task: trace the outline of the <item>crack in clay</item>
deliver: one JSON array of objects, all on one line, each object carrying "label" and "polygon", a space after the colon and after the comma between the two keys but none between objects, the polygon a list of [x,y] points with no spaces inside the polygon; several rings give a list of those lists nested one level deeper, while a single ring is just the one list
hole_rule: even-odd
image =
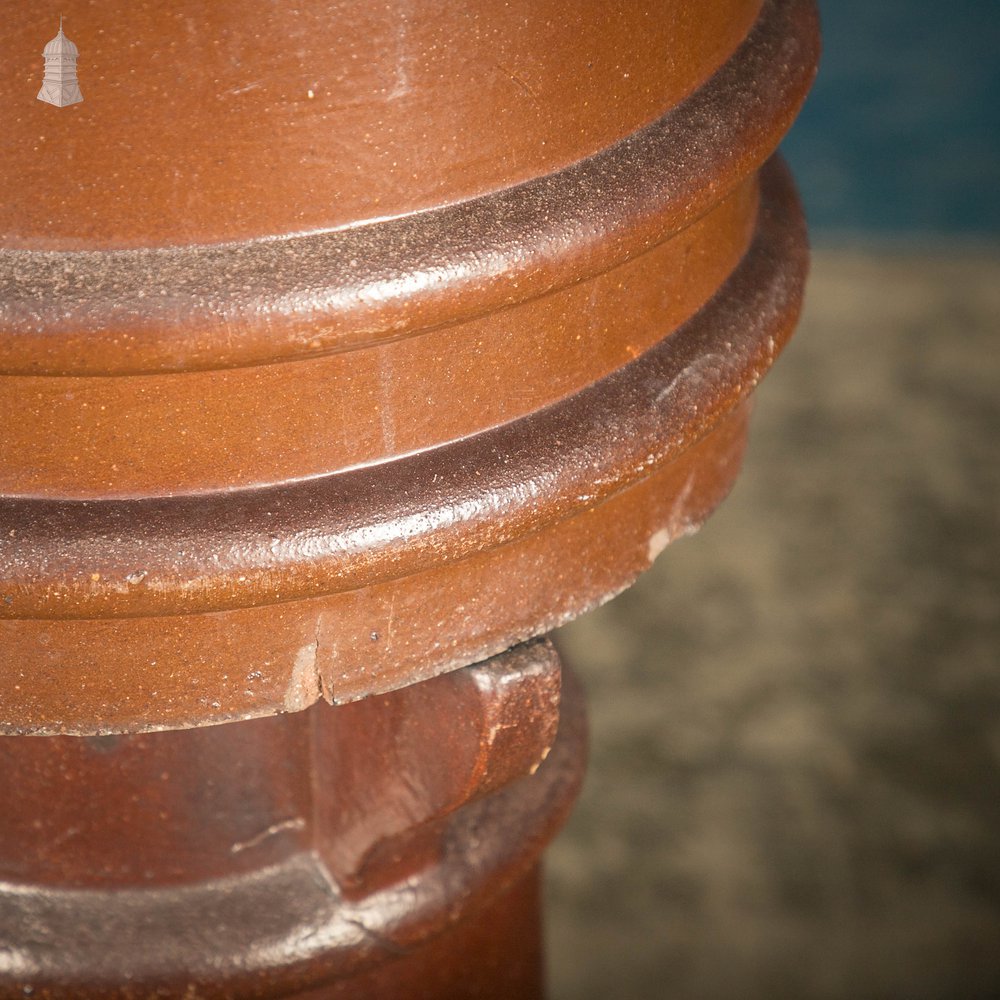
[{"label": "crack in clay", "polygon": [[302,830],[305,826],[305,820],[301,817],[296,817],[273,824],[248,840],[235,842],[230,848],[231,854],[236,854],[259,845],[271,837],[287,830]]},{"label": "crack in clay", "polygon": [[315,652],[313,666],[315,673],[317,686],[319,694],[327,703],[332,705],[334,701],[332,681],[328,680],[323,674],[320,668],[319,663],[320,634],[322,622],[322,617],[317,617],[314,632],[314,644]]}]

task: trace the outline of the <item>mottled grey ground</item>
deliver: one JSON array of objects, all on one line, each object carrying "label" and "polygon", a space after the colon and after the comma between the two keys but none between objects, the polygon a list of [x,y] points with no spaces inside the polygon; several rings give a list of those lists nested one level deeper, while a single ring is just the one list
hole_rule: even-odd
[{"label": "mottled grey ground", "polygon": [[796,338],[758,393],[752,441],[740,485],[698,536],[675,543],[632,591],[558,634],[590,692],[593,764],[581,801],[548,861],[550,979],[555,1000],[611,998],[842,1000],[1000,997],[1000,304],[1000,252],[957,252],[944,256],[826,250],[816,254],[805,316]]}]

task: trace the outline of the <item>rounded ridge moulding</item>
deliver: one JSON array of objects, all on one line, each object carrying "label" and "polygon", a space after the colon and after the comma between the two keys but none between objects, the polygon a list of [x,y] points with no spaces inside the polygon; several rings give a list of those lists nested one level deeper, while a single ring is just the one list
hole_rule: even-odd
[{"label": "rounded ridge moulding", "polygon": [[0,250],[0,374],[67,375],[135,374],[247,366],[347,350],[405,337],[512,305],[600,273],[661,243],[699,217],[767,159],[794,118],[814,76],[819,44],[815,4],[801,0],[764,0],[757,22],[733,55],[706,83],[655,122],[565,169],[462,202],[328,233],[214,245],[81,251]]},{"label": "rounded ridge moulding", "polygon": [[0,568],[0,618],[91,618],[186,614],[269,604],[357,588],[492,549],[606,501],[693,446],[743,400],[771,364],[797,318],[806,268],[804,223],[785,167],[776,159],[761,173],[762,200],[755,237],[748,253],[712,299],[693,318],[631,362],[577,394],[523,418],[456,442],[388,462],[277,486],[204,495],[98,501],[0,497]]}]

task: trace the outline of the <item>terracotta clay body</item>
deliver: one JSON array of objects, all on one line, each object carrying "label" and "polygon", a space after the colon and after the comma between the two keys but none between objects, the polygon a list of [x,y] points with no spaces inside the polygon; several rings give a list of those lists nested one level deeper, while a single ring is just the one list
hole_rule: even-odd
[{"label": "terracotta clay body", "polygon": [[[0,206],[0,732],[0,994],[47,996],[529,996],[538,993],[537,858],[569,808],[583,765],[580,697],[541,635],[627,587],[673,537],[697,527],[734,482],[745,439],[748,395],[794,328],[807,263],[802,218],[785,169],[771,155],[804,98],[818,58],[815,9],[809,0],[674,0],[616,5],[368,3],[322,4],[110,4],[98,11],[82,1],[66,8],[87,101],[59,109],[30,99],[12,109],[0,170],[14,196]],[[41,27],[15,17],[0,46],[7,93],[29,88]]]}]

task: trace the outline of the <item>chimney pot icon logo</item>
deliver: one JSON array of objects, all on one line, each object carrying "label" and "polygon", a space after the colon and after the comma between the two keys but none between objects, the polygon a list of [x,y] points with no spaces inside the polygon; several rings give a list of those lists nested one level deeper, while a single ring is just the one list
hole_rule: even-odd
[{"label": "chimney pot icon logo", "polygon": [[78,56],[78,50],[75,44],[64,35],[62,25],[62,17],[60,17],[59,33],[45,45],[43,52],[45,63],[45,72],[41,89],[37,96],[39,100],[61,107],[83,101],[76,74],[76,64]]}]

